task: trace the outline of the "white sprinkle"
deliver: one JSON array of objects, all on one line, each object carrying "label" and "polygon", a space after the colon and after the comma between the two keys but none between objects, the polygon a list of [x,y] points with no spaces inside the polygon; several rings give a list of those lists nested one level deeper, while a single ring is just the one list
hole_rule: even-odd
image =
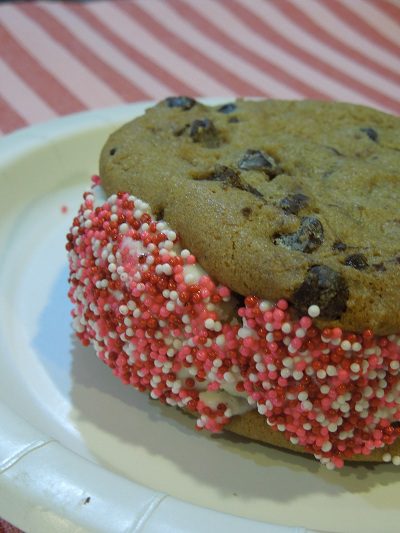
[{"label": "white sprinkle", "polygon": [[304,411],[308,411],[312,410],[312,403],[308,400],[301,402],[301,406]]},{"label": "white sprinkle", "polygon": [[334,376],[338,373],[337,372],[336,368],[332,365],[328,365],[326,369],[326,372],[328,376]]},{"label": "white sprinkle", "polygon": [[259,305],[259,309],[263,312],[265,312],[273,308],[273,304],[267,300],[262,300]]},{"label": "white sprinkle", "polygon": [[215,341],[218,346],[223,346],[225,343],[225,336],[222,334],[216,337]]},{"label": "white sprinkle", "polygon": [[173,271],[172,270],[172,266],[167,263],[163,265],[163,273],[167,275],[171,275]]},{"label": "white sprinkle", "polygon": [[310,305],[308,309],[308,314],[311,318],[315,318],[319,316],[320,314],[320,309],[318,305]]},{"label": "white sprinkle", "polygon": [[317,372],[317,377],[321,379],[324,379],[326,376],[326,371],[323,369],[319,369]]},{"label": "white sprinkle", "polygon": [[392,461],[393,465],[398,466],[400,465],[400,456],[398,455],[396,455],[392,457]]},{"label": "white sprinkle", "polygon": [[215,321],[211,318],[207,318],[204,323],[205,327],[210,330],[213,330],[214,328]]},{"label": "white sprinkle", "polygon": [[321,448],[321,450],[325,452],[329,452],[332,448],[332,443],[328,441],[327,441],[325,442],[324,442]]},{"label": "white sprinkle", "polygon": [[288,322],[286,322],[282,324],[281,329],[283,333],[287,334],[291,332],[292,328],[291,324]]},{"label": "white sprinkle", "polygon": [[285,357],[282,361],[283,365],[288,368],[293,368],[294,364],[293,358],[291,357]]},{"label": "white sprinkle", "polygon": [[124,234],[128,232],[129,228],[128,224],[126,223],[122,223],[119,227],[119,229],[120,233]]},{"label": "white sprinkle", "polygon": [[388,463],[392,461],[392,457],[390,453],[385,453],[384,455],[383,453],[382,460],[383,462],[387,462]]},{"label": "white sprinkle", "polygon": [[346,351],[348,351],[350,350],[352,346],[350,342],[347,340],[345,340],[341,342],[341,348]]},{"label": "white sprinkle", "polygon": [[303,372],[298,370],[295,370],[293,373],[293,377],[294,379],[299,381],[300,380],[303,378]]}]

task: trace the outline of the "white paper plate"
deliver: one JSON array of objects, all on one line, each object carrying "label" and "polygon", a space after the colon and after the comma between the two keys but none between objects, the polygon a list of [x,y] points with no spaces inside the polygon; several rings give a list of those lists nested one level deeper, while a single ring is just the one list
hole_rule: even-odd
[{"label": "white paper plate", "polygon": [[338,472],[329,472],[314,461],[242,440],[193,431],[193,420],[171,408],[161,406],[131,388],[123,386],[95,356],[91,348],[83,349],[74,338],[70,326],[65,235],[92,173],[96,172],[99,151],[107,136],[117,125],[144,111],[145,103],[100,111],[83,113],[23,130],[0,140],[0,515],[27,531],[44,533],[48,531],[190,531],[282,531],[278,528],[266,529],[265,522],[330,531],[359,532],[398,531],[400,522],[400,471],[388,464],[376,468],[348,467]]}]

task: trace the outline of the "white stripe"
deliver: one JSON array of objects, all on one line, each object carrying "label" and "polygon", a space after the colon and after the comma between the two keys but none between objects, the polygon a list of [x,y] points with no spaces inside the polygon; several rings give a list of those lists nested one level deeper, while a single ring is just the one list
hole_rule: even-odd
[{"label": "white stripe", "polygon": [[[252,31],[250,27],[244,24],[235,16],[227,10],[223,8],[223,4],[216,3],[212,0],[204,0],[200,3],[190,0],[191,7],[195,9],[205,17],[218,26],[220,30],[260,57],[264,57],[274,64],[310,87],[314,87],[331,98],[362,102],[370,105],[373,103],[370,99],[361,97],[358,92],[347,88],[346,86],[303,62],[267,40]],[[242,2],[248,10],[252,10],[258,16],[268,21],[272,10],[272,3],[266,3],[253,1]],[[285,21],[279,21],[275,27],[282,33],[280,23]]]},{"label": "white stripe", "polygon": [[218,82],[198,68],[190,61],[170,50],[167,45],[158,39],[125,13],[119,9],[117,4],[112,5],[110,2],[96,2],[87,5],[87,9],[91,11],[96,17],[121,39],[140,50],[140,52],[162,67],[168,69],[177,80],[181,80],[195,91],[205,95],[231,95],[232,93],[228,87]]},{"label": "white stripe", "polygon": [[[354,49],[366,56],[383,65],[395,72],[400,72],[400,59],[370,40],[364,37],[341,19],[336,16],[321,3],[315,0],[308,0],[303,2],[299,2],[294,0],[289,0],[317,23],[320,27],[340,40],[349,47]],[[397,98],[398,96],[398,85],[397,87]]]},{"label": "white stripe", "polygon": [[[325,44],[312,35],[301,28],[284,15],[270,3],[258,2],[256,3],[252,0],[239,0],[246,9],[250,10],[262,20],[278,29],[282,36],[299,48],[330,65],[339,71],[359,82],[364,84],[378,91],[387,81],[382,77]],[[346,87],[339,82],[332,81],[332,86],[335,86],[334,98],[337,100],[350,100],[362,104],[388,109],[390,107],[384,107],[380,102],[376,102],[372,97],[363,96],[360,92]],[[398,97],[399,87],[395,84],[392,88],[396,98]]]},{"label": "white stripe", "polygon": [[49,120],[57,116],[55,112],[34,92],[30,88],[0,57],[0,94],[10,107],[14,109],[27,123],[31,124],[36,122]]},{"label": "white stripe", "polygon": [[2,7],[2,22],[13,36],[35,59],[88,108],[93,108],[117,104],[122,102],[121,98],[100,79],[88,69],[74,56],[66,49],[56,41],[38,24],[15,7],[10,5],[6,5]]},{"label": "white stripe", "polygon": [[171,93],[172,89],[147,72],[112,44],[105,39],[101,35],[82,19],[73,13],[61,3],[43,3],[41,7],[50,13],[75,36],[75,38],[81,42],[103,61],[113,69],[121,74],[151,98],[160,98],[166,93]]},{"label": "white stripe", "polygon": [[[351,1],[347,1],[345,5],[349,9],[355,12],[358,17],[362,19],[394,44],[400,45],[400,28],[398,23],[394,22],[392,18],[374,5],[363,0],[359,0],[359,2],[355,3]],[[399,3],[396,5],[399,7]],[[400,49],[399,54],[400,56]]]},{"label": "white stripe", "polygon": [[283,98],[298,98],[304,95],[289,86],[276,80],[265,72],[261,71],[203,34],[185,19],[170,8],[167,3],[159,0],[153,2],[141,2],[140,7],[147,12],[155,19],[172,32],[179,30],[180,37],[193,46],[198,49],[211,60],[219,64],[239,77],[244,81],[248,82],[269,94]]}]

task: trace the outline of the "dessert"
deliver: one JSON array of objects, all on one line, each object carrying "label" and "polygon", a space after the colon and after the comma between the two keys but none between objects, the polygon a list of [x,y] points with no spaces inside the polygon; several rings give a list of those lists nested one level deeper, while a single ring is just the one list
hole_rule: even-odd
[{"label": "dessert", "polygon": [[100,167],[101,185],[110,198],[101,200],[97,177],[92,191],[85,193],[84,201],[68,236],[71,290],[75,330],[84,344],[92,343],[98,355],[123,382],[150,393],[151,397],[195,414],[198,428],[220,431],[225,428],[254,439],[313,454],[329,468],[342,467],[344,460],[400,462],[400,378],[400,312],[397,296],[400,264],[398,250],[400,223],[397,219],[397,185],[400,179],[400,119],[359,106],[318,102],[240,101],[211,108],[184,96],[165,100],[112,135],[102,150]]}]

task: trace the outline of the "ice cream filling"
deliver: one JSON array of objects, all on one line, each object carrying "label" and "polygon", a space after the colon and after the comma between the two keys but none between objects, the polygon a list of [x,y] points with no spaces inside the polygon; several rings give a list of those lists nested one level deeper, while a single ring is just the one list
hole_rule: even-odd
[{"label": "ice cream filling", "polygon": [[[70,297],[74,305],[73,322],[76,333],[85,345],[92,344],[98,355],[124,383],[129,384],[164,403],[190,410],[197,418],[197,427],[220,432],[233,416],[255,408],[273,430],[282,432],[288,441],[302,446],[329,468],[342,467],[345,459],[355,454],[369,455],[373,450],[382,448],[382,460],[389,460],[384,446],[392,444],[400,433],[400,336],[379,337],[368,329],[362,333],[346,332],[337,327],[320,330],[313,323],[319,312],[318,306],[311,304],[305,316],[297,317],[286,300],[272,302],[248,295],[241,306],[229,289],[211,279],[190,251],[182,247],[178,236],[165,221],[157,221],[146,203],[124,192],[104,199],[95,177],[93,190],[85,192],[83,202],[67,237],[70,268]],[[394,464],[400,463],[400,458],[389,456]]]}]

